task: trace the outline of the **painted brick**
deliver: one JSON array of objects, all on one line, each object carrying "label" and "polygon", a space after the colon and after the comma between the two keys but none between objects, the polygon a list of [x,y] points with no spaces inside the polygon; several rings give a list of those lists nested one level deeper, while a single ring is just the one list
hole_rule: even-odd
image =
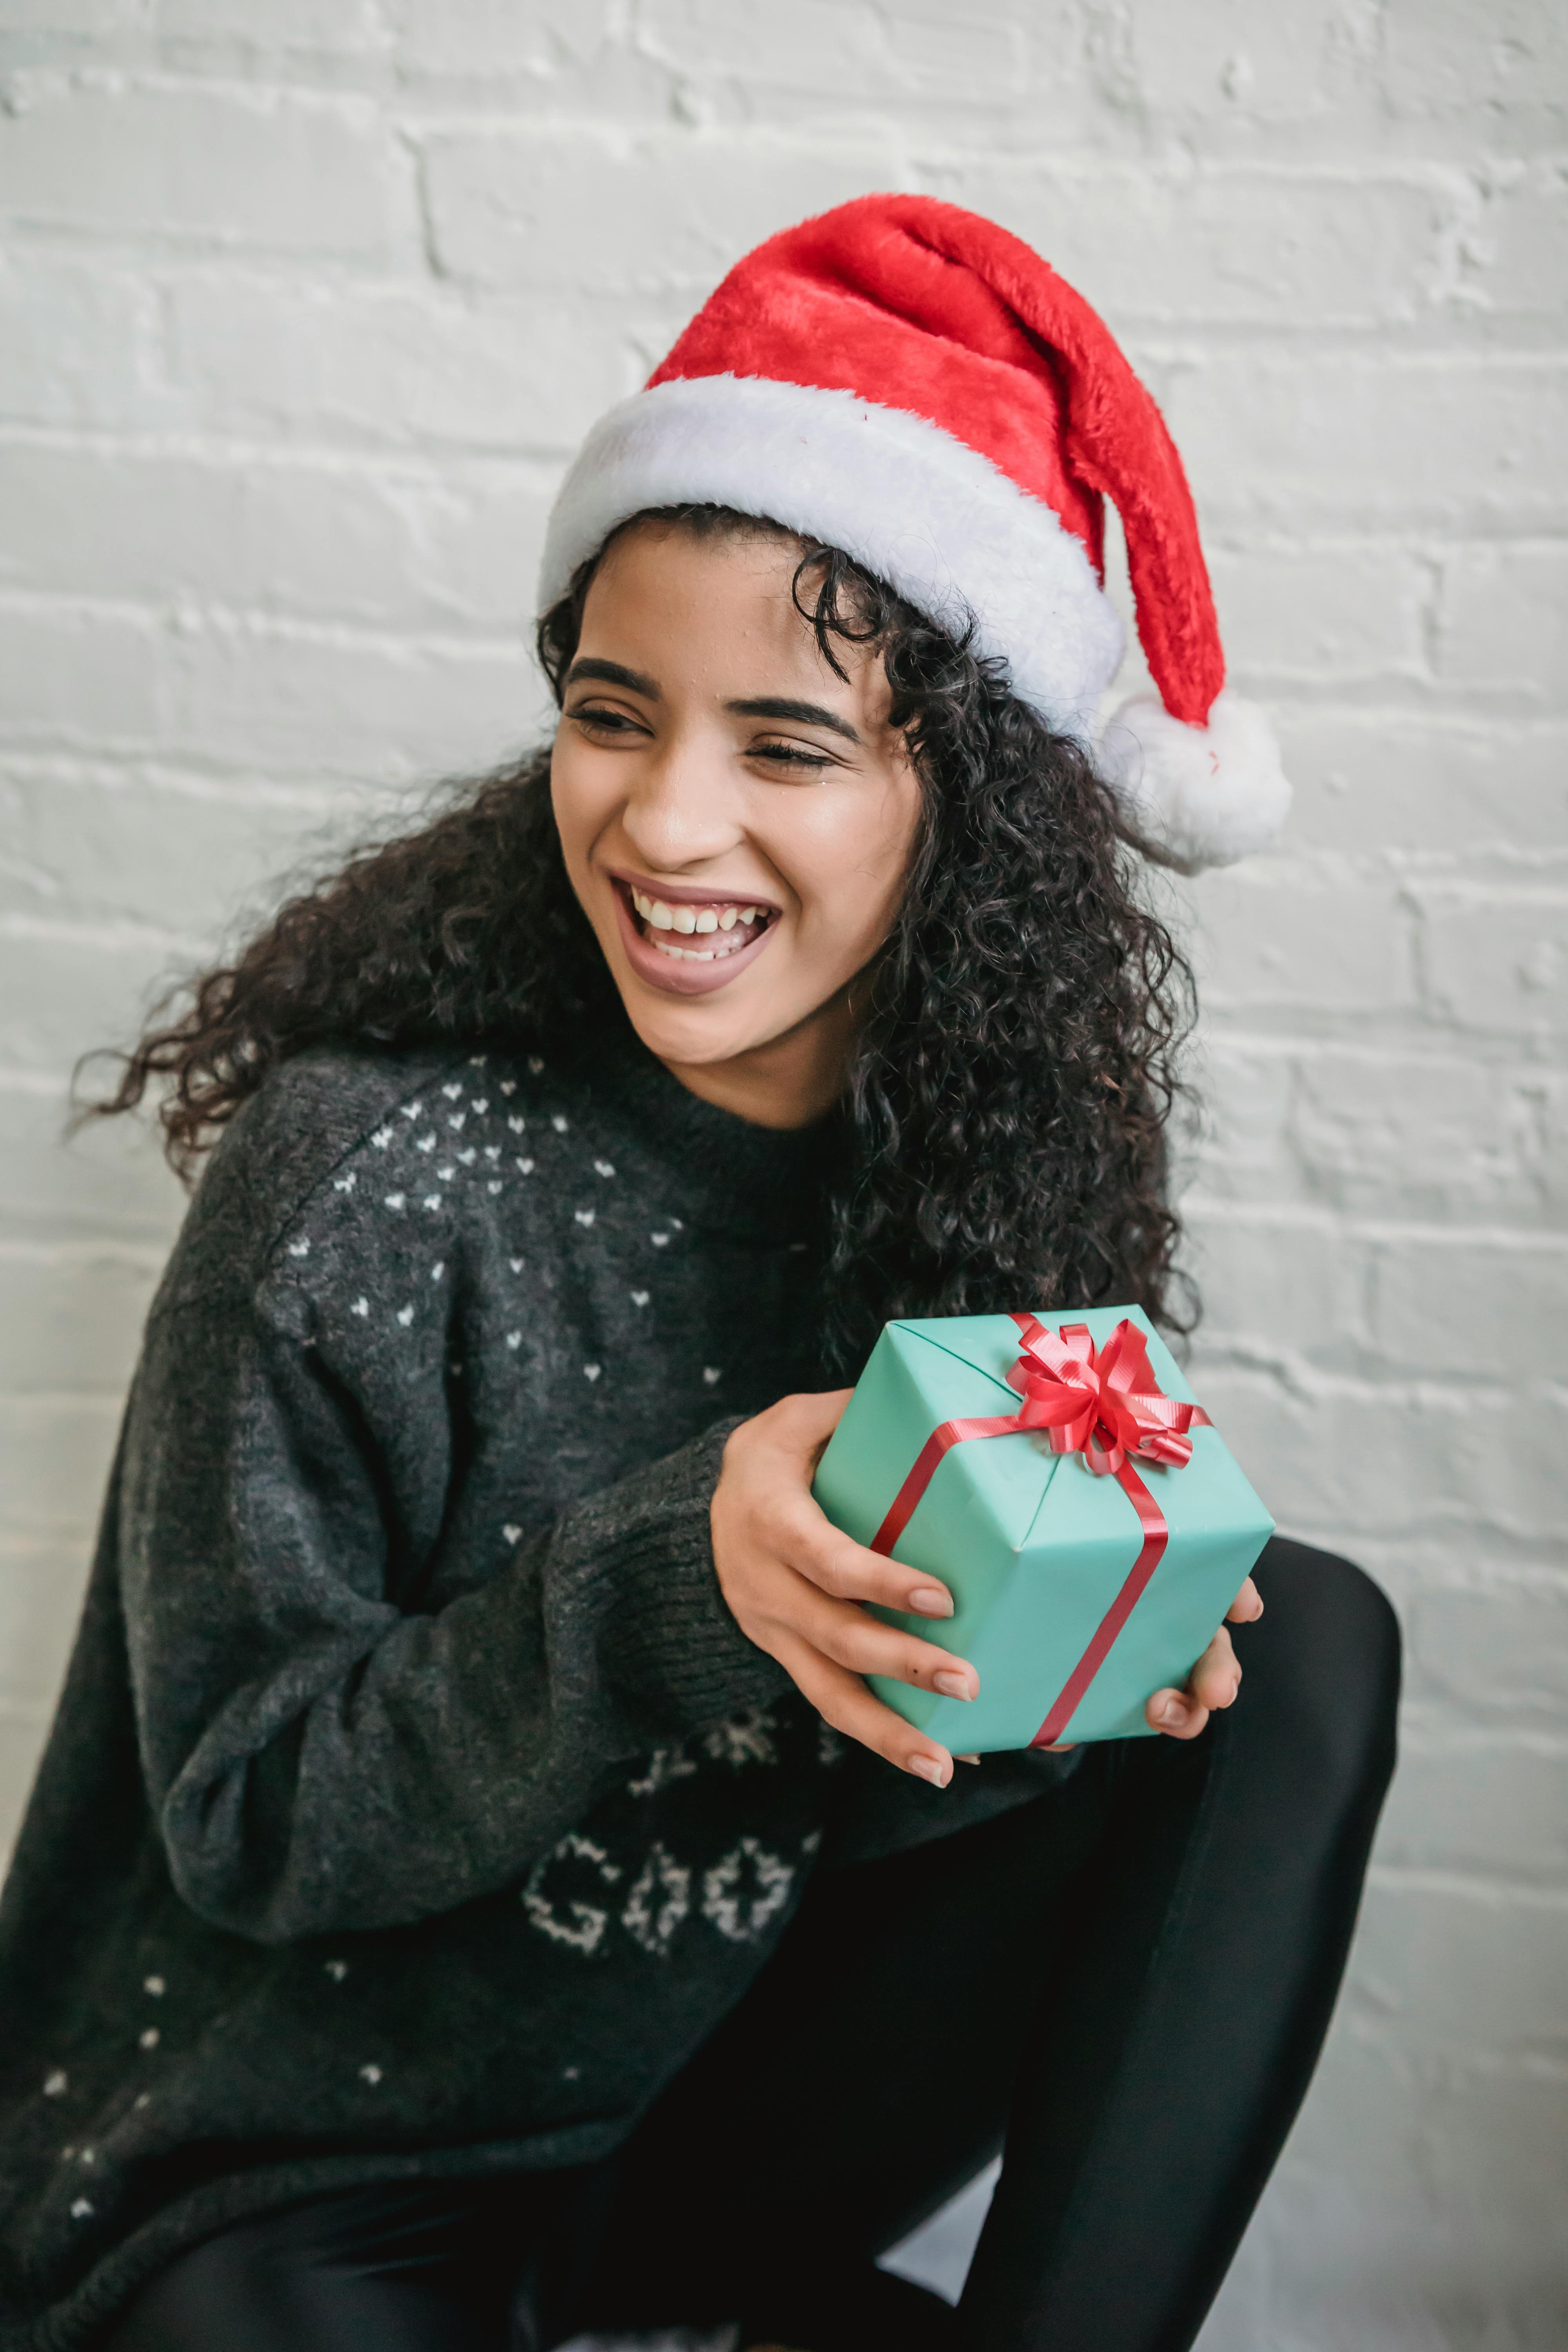
[{"label": "painted brick", "polygon": [[[1423,612],[1430,588],[1425,568],[1405,549],[1365,544],[1357,546],[1273,548],[1215,546],[1209,550],[1209,566],[1231,675],[1256,693],[1259,678],[1358,680],[1410,672],[1423,658]],[[1289,771],[1296,782],[1300,762],[1293,759]]]},{"label": "painted brick", "polygon": [[[141,974],[133,974],[114,1004],[107,1026],[89,1022],[58,1039],[44,1081],[13,1066],[0,1073],[0,1224],[9,1233],[46,1236],[118,1236],[168,1246],[183,1207],[183,1195],[160,1157],[154,1136],[132,1121],[93,1122],[68,1140],[67,1076],[79,1054],[129,1038],[139,1009]],[[105,1090],[112,1069],[104,1063],[84,1072],[83,1089],[89,1097]],[[26,1370],[6,1361],[5,1378],[21,1386]]]},{"label": "painted brick", "polygon": [[1498,167],[1487,177],[1485,207],[1464,240],[1469,272],[1469,292],[1494,316],[1521,316],[1548,325],[1560,321],[1563,304],[1562,289],[1568,280],[1568,178],[1557,158]]},{"label": "painted brick", "polygon": [[1568,1437],[1568,1399],[1423,1382],[1404,1392],[1370,1382],[1335,1382],[1303,1397],[1262,1376],[1205,1367],[1205,1402],[1277,1520],[1288,1532],[1318,1538],[1349,1527],[1384,1537],[1461,1523],[1488,1525],[1524,1542],[1554,1539],[1561,1527],[1561,1451]]},{"label": "painted brick", "polygon": [[1468,1711],[1483,1709],[1499,1717],[1558,1729],[1568,1706],[1568,1588],[1561,1578],[1545,1571],[1532,1576],[1495,1572],[1479,1583],[1430,1582],[1411,1600],[1405,1615],[1411,1673],[1420,1688]]},{"label": "painted brick", "polygon": [[[498,76],[519,74],[547,81],[559,74],[563,57],[582,60],[602,52],[614,31],[616,13],[607,0],[536,0],[525,9],[511,0],[468,0],[468,5],[455,8],[445,0],[383,0],[377,15],[402,68],[416,73],[476,77],[491,83]],[[240,17],[253,15],[247,0],[228,0]],[[189,4],[204,14],[206,0],[189,0]]]},{"label": "painted brick", "polygon": [[122,937],[14,917],[0,919],[0,1066],[20,1071],[63,1075],[82,1053],[122,1040],[181,960],[180,943],[147,933]]},{"label": "painted brick", "polygon": [[384,55],[388,46],[387,32],[374,0],[271,0],[264,11],[250,6],[247,0],[157,0],[156,16],[160,36],[174,45],[194,40],[205,44],[230,36],[253,52],[272,53],[289,50],[374,58]]},{"label": "painted brick", "polygon": [[1047,256],[1072,284],[1094,288],[1095,304],[1119,330],[1179,321],[1295,323],[1305,311],[1322,323],[1370,323],[1413,315],[1419,308],[1451,205],[1447,192],[1437,186],[1305,173],[1153,172],[1142,161],[1110,168],[1088,161],[1072,168],[1000,160],[921,167],[921,180],[932,192],[986,214]]},{"label": "painted brick", "polygon": [[88,231],[121,240],[140,235],[382,262],[414,251],[416,218],[409,174],[381,122],[362,105],[167,85],[128,87],[30,85],[0,137],[0,209],[30,226]]},{"label": "painted brick", "polygon": [[190,425],[279,438],[489,450],[569,450],[601,409],[634,388],[641,374],[626,353],[620,327],[601,321],[579,301],[553,298],[489,299],[477,308],[447,288],[335,282],[258,282],[227,273],[206,273],[173,281],[167,291],[169,368]]},{"label": "painted brick", "polygon": [[[1328,888],[1295,873],[1260,865],[1205,876],[1194,895],[1203,931],[1196,946],[1201,983],[1215,1008],[1306,1006],[1352,1013],[1414,1003],[1415,983],[1405,919],[1393,892],[1375,885],[1343,882]],[[1332,905],[1333,954],[1323,954],[1325,910]]]},{"label": "painted brick", "polygon": [[[1439,717],[1395,709],[1298,706],[1279,712],[1279,735],[1295,795],[1289,827],[1292,843],[1340,852],[1364,853],[1393,848],[1465,859],[1549,853],[1568,832],[1568,727],[1540,716],[1521,719],[1515,709]],[[1524,698],[1538,710],[1557,695],[1549,670],[1541,669]]]},{"label": "painted brick", "polygon": [[1386,11],[1386,91],[1394,109],[1415,115],[1451,113],[1481,114],[1507,138],[1510,130],[1532,126],[1540,114],[1558,122],[1568,100],[1568,26],[1551,0],[1495,0],[1483,10],[1468,5],[1468,0],[1391,0]]},{"label": "painted brick", "polygon": [[417,631],[467,621],[521,632],[531,615],[551,478],[528,468],[479,467],[466,481],[435,470],[308,461],[263,464],[233,451],[23,441],[0,442],[0,512],[6,517],[0,583],[165,605],[195,601]]},{"label": "painted brick", "polygon": [[[1382,1242],[1373,1255],[1372,1329],[1375,1345],[1402,1372],[1458,1373],[1510,1381],[1524,1380],[1553,1369],[1550,1353],[1542,1360],[1530,1336],[1539,1329],[1568,1333],[1568,1244],[1556,1236],[1519,1236],[1505,1244],[1459,1228],[1438,1238]],[[1568,1374],[1567,1342],[1557,1355],[1555,1370]]]},{"label": "painted brick", "polygon": [[1365,1999],[1386,2014],[1388,2037],[1406,2056],[1431,2059],[1485,2054],[1489,2059],[1557,2062],[1568,2055],[1568,1985],[1555,1936],[1531,1939],[1507,1932],[1503,1909],[1497,1901],[1380,1878],[1369,1891],[1351,1984],[1351,1999]]},{"label": "painted brick", "polygon": [[1291,1192],[1289,1124],[1295,1077],[1289,1057],[1277,1050],[1252,1049],[1237,1039],[1209,1033],[1192,1067],[1192,1082],[1202,1104],[1203,1126],[1195,1160],[1206,1192],[1277,1202]]},{"label": "painted brick", "polygon": [[1568,893],[1542,891],[1441,891],[1435,888],[1422,895],[1422,960],[1427,999],[1433,1009],[1460,1029],[1542,1037],[1568,1027]]},{"label": "painted brick", "polygon": [[5,1346],[26,1372],[28,1389],[79,1394],[98,1392],[120,1399],[133,1370],[142,1328],[161,1267],[158,1253],[0,1243],[0,1282],[4,1283],[10,1319]]},{"label": "painted brick", "polygon": [[1568,1891],[1568,1746],[1525,1735],[1458,1738],[1407,1738],[1380,1843],[1382,1864],[1392,1869],[1468,1871],[1489,1879],[1510,1879]]},{"label": "painted brick", "polygon": [[[639,16],[639,37],[659,60],[695,79],[732,78],[751,91],[789,90],[843,103],[846,99],[883,106],[898,95],[935,98],[948,104],[995,105],[998,93],[1012,90],[1020,79],[1026,50],[1025,26],[1035,11],[1005,6],[977,6],[958,16],[942,7],[904,5],[891,13],[862,0],[795,0],[789,10],[737,9],[721,0],[647,0]],[[1067,12],[1047,9],[1042,33],[1057,29]]]},{"label": "painted brick", "polygon": [[521,642],[339,637],[336,634],[225,626],[164,640],[163,744],[194,759],[303,778],[322,774],[394,783],[473,771],[499,762],[536,740],[546,691]]},{"label": "painted brick", "polygon": [[1509,2063],[1416,2067],[1349,2018],[1342,2026],[1347,2059],[1288,2143],[1278,2187],[1243,2253],[1237,2284],[1252,2284],[1270,2321],[1268,2333],[1221,2333],[1232,2290],[1198,2343],[1207,2352],[1365,2352],[1391,2345],[1419,2352],[1483,2352],[1500,2344],[1513,2352],[1552,2352],[1562,2340],[1563,2293],[1555,2246],[1568,2178],[1561,2121],[1562,2085],[1552,2071]]},{"label": "painted brick", "polygon": [[384,820],[381,795],[366,795],[358,811],[340,792],[328,807],[282,794],[246,777],[197,787],[189,777],[153,770],[127,772],[122,764],[0,758],[0,818],[12,856],[9,871],[0,869],[0,908],[35,919],[125,923],[216,942],[236,911],[268,877],[290,873],[319,845],[319,852]]},{"label": "painted brick", "polygon": [[689,287],[695,299],[715,283],[733,259],[781,223],[897,180],[889,156],[874,144],[801,146],[792,142],[723,134],[601,135],[581,126],[556,125],[527,133],[439,134],[426,142],[425,163],[433,238],[443,268],[458,276],[504,288],[524,282],[548,289],[587,289],[591,293],[655,285]]},{"label": "painted brick", "polygon": [[1172,373],[1163,405],[1205,516],[1224,524],[1261,521],[1297,530],[1310,518],[1355,528],[1373,521],[1420,530],[1560,530],[1568,524],[1568,486],[1556,457],[1561,417],[1568,389],[1564,361],[1555,353],[1508,358],[1451,353],[1407,358],[1346,351],[1331,355],[1296,348],[1286,353],[1188,356]]},{"label": "painted brick", "polygon": [[54,254],[0,252],[0,416],[21,422],[67,425],[142,426],[169,420],[169,408],[156,383],[156,307],[142,272],[122,265],[91,266]]},{"label": "painted brick", "polygon": [[87,1537],[94,1528],[122,1409],[121,1397],[0,1395],[0,1536]]},{"label": "painted brick", "polygon": [[160,631],[151,615],[137,613],[87,611],[49,602],[15,606],[5,614],[9,673],[5,705],[0,710],[0,740],[152,746],[161,729],[157,671]]},{"label": "painted brick", "polygon": [[85,614],[62,604],[39,605],[11,620],[12,641],[24,650],[23,689],[0,732],[26,744],[98,751],[112,745],[140,757],[165,753],[287,776],[401,781],[489,765],[536,737],[546,692],[521,642],[356,635],[184,611],[166,623],[141,609]]},{"label": "painted brick", "polygon": [[70,0],[68,10],[63,10],[57,0],[7,0],[3,28],[9,35],[36,31],[58,35],[65,31],[79,37],[112,33],[124,22],[131,10],[126,0]]},{"label": "painted brick", "polygon": [[1184,1209],[1189,1245],[1184,1262],[1189,1265],[1204,1300],[1200,1350],[1243,1342],[1274,1356],[1299,1351],[1331,1357],[1360,1320],[1361,1265],[1341,1231],[1324,1221],[1265,1214],[1242,1218],[1222,1204],[1195,1203],[1190,1195]]},{"label": "painted brick", "polygon": [[1297,1077],[1293,1139],[1314,1191],[1349,1207],[1419,1217],[1529,1211],[1539,1203],[1542,1153],[1538,1106],[1521,1073],[1440,1050],[1426,1054],[1330,1048],[1303,1056]]},{"label": "painted brick", "polygon": [[1214,0],[1200,11],[1163,6],[1160,0],[1132,0],[1127,10],[1131,79],[1164,115],[1226,116],[1269,126],[1319,114],[1326,102],[1332,13],[1314,0],[1289,10],[1260,10],[1241,0]]},{"label": "painted brick", "polygon": [[1473,547],[1458,551],[1445,565],[1434,665],[1439,677],[1468,685],[1504,688],[1525,708],[1563,707],[1568,700],[1568,547],[1558,544],[1537,547]]}]

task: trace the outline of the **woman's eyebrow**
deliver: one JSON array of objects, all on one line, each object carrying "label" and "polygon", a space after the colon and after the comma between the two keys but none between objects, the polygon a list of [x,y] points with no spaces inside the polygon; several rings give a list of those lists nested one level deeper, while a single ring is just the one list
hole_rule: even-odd
[{"label": "woman's eyebrow", "polygon": [[566,688],[581,682],[592,681],[622,687],[655,701],[661,699],[661,689],[652,677],[615,662],[591,657],[585,657],[574,661],[563,682]]},{"label": "woman's eyebrow", "polygon": [[824,727],[858,745],[862,740],[853,725],[826,708],[805,701],[778,698],[753,698],[730,700],[723,705],[726,710],[735,715],[795,721]]}]

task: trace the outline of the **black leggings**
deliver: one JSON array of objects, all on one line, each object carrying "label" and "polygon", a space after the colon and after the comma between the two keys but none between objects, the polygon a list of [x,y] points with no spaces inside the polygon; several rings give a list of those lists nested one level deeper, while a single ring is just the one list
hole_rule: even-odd
[{"label": "black leggings", "polygon": [[[777,1956],[612,2162],[582,2172],[340,2194],[229,2231],[186,2253],[144,2290],[110,2338],[110,2352],[538,2352],[578,2331],[742,2322],[743,2341],[778,2340],[820,2352],[1185,2352],[1200,2327],[1306,2089],[1342,1976],[1371,1838],[1393,1765],[1399,1636],[1387,1601],[1350,1563],[1277,1538],[1258,1570],[1268,1613],[1236,1635],[1247,1678],[1238,1705],[1190,1745],[1149,1738],[1097,1748],[1061,1789],[967,1832],[870,1864],[817,1874]],[[957,2312],[873,2263],[1001,2150],[1003,2173]]]}]

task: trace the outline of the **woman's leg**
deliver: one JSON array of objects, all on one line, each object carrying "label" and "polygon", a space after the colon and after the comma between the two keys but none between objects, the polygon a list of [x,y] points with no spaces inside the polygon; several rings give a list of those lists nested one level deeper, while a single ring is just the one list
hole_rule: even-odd
[{"label": "woman's leg", "polygon": [[1400,1644],[1394,1613],[1377,1588],[1349,1562],[1277,1538],[1258,1569],[1266,1615],[1235,1633],[1246,1676],[1243,1699],[1189,1748],[1152,1741],[1127,1748],[1105,1839],[1019,2075],[1001,2180],[961,2305],[961,2341],[988,2352],[1184,2352],[1200,2328],[1298,2109],[1321,2047],[1350,1945],[1368,1851],[1394,1764]]},{"label": "woman's leg", "polygon": [[[752,2330],[829,2352],[875,2339],[956,2343],[977,2352],[1179,2352],[1195,2336],[1307,2085],[1342,1970],[1370,1839],[1392,1765],[1398,1647],[1393,1614],[1374,1587],[1346,1561],[1276,1540],[1258,1570],[1267,1614],[1236,1636],[1247,1675],[1244,1698],[1194,1744],[1136,1740],[1095,1752],[1066,1787],[978,1829],[877,1864],[818,1876],[778,1957],[646,2122],[606,2192],[592,2316],[626,2322],[747,2315]],[[872,2279],[868,2265],[985,2162],[1006,2137],[1005,2172],[955,2319]]]},{"label": "woman's leg", "polygon": [[508,2313],[526,2241],[518,2238],[519,2190],[395,2185],[327,2196],[226,2230],[180,2256],[141,2292],[108,2339],[103,2352],[503,2352],[508,2341]]}]

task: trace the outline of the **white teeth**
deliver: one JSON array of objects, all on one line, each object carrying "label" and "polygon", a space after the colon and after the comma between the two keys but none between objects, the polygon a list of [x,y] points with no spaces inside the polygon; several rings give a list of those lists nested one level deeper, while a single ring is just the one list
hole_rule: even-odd
[{"label": "white teeth", "polygon": [[[732,902],[697,907],[688,904],[672,905],[630,887],[627,892],[636,911],[655,933],[673,931],[684,935],[732,932],[738,926],[748,929],[765,921],[768,910],[756,905],[740,906]],[[655,941],[669,953],[704,961],[733,950],[727,948],[715,950],[679,950],[658,940]]]}]

